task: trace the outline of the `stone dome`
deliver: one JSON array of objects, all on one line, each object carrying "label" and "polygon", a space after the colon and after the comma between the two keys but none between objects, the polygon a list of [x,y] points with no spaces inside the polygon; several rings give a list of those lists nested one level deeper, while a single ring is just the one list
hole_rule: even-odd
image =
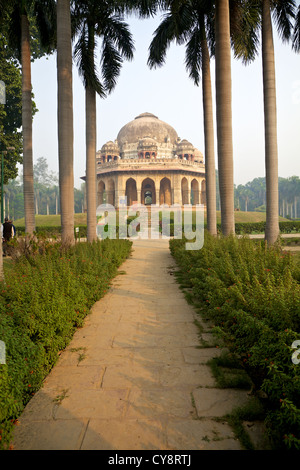
[{"label": "stone dome", "polygon": [[202,162],[204,161],[204,157],[202,153],[199,149],[195,148],[194,151],[194,156],[196,161],[202,161]]},{"label": "stone dome", "polygon": [[157,148],[157,141],[154,139],[148,136],[147,136],[142,139],[141,138],[138,144],[138,149],[142,149]]},{"label": "stone dome", "polygon": [[183,152],[183,153],[189,151],[193,153],[194,149],[194,147],[190,142],[185,139],[184,139],[178,143],[177,147],[177,151],[179,154]]},{"label": "stone dome", "polygon": [[119,149],[118,145],[115,142],[109,141],[107,143],[102,146],[101,151],[102,154],[111,153],[113,153],[117,155],[119,154]]},{"label": "stone dome", "polygon": [[124,144],[133,144],[138,142],[145,137],[153,139],[158,143],[162,143],[169,142],[173,144],[176,144],[178,140],[178,135],[174,128],[168,124],[158,119],[158,117],[148,112],[141,114],[120,129],[117,137],[117,141],[120,146]]}]

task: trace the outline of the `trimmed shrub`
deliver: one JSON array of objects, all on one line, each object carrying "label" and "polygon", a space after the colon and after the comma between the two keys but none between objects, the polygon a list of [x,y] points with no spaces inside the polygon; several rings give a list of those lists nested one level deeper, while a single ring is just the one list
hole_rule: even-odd
[{"label": "trimmed shrub", "polygon": [[90,243],[79,243],[66,250],[58,243],[52,244],[44,240],[39,242],[31,241],[28,246],[22,247],[23,254],[13,262],[12,266],[5,274],[6,282],[0,284],[0,340],[5,342],[6,350],[6,364],[0,364],[0,449],[8,449],[14,424],[28,401],[40,387],[42,382],[58,359],[60,353],[68,344],[77,328],[81,326],[92,305],[107,292],[111,280],[117,273],[117,269],[130,253],[132,243],[127,240],[107,240]]},{"label": "trimmed shrub", "polygon": [[247,238],[227,237],[215,238],[206,233],[204,247],[197,251],[185,251],[185,240],[170,240],[171,252],[181,269],[181,276],[185,286],[190,287],[196,301],[202,305],[202,311],[215,323],[215,330],[226,342],[231,351],[238,354],[256,389],[266,393],[266,421],[272,440],[277,448],[300,449],[300,365],[292,363],[293,342],[300,339],[300,270],[291,254],[282,251],[280,245],[268,247],[263,240],[254,242]]}]

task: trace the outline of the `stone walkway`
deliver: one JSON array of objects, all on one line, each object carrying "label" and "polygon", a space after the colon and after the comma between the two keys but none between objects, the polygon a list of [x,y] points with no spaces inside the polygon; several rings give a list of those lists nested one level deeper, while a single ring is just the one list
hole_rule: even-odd
[{"label": "stone walkway", "polygon": [[192,307],[187,303],[172,274],[175,264],[168,247],[168,240],[141,240],[134,242],[132,256],[124,262],[107,295],[95,304],[83,327],[76,332],[72,341],[63,353],[42,387],[26,407],[15,429],[14,448],[30,450],[163,450],[240,450],[241,446],[226,422],[214,420],[231,411],[232,407],[245,403],[249,398],[246,392],[235,390],[222,390],[217,388],[209,367],[205,364],[209,358],[220,353],[216,347],[200,348],[199,330],[194,321],[196,315]]}]

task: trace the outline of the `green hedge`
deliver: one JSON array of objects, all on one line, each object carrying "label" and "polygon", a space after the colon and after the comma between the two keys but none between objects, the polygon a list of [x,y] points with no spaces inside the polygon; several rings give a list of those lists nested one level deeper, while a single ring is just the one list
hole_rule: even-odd
[{"label": "green hedge", "polygon": [[206,233],[204,247],[197,251],[186,251],[184,240],[170,240],[171,252],[181,269],[182,282],[192,289],[193,296],[201,306],[202,310],[215,324],[215,330],[225,341],[231,350],[240,357],[257,390],[266,392],[266,424],[276,448],[285,448],[300,449],[300,364],[293,364],[292,359],[293,350],[291,346],[295,340],[300,340],[300,269],[290,253],[283,252],[279,246],[267,248],[263,240],[254,244],[247,238],[225,237],[217,239]]},{"label": "green hedge", "polygon": [[[265,222],[257,222],[253,223],[236,223],[235,228],[236,234],[247,234],[264,233],[265,229]],[[295,232],[300,234],[300,221],[287,221],[279,223],[280,232],[286,234]],[[36,227],[36,234],[43,234],[49,237],[52,236],[60,236],[61,230],[61,226],[40,226]],[[87,236],[87,225],[79,226],[79,233],[74,232],[77,237],[83,238]],[[172,218],[170,218],[170,224],[167,225],[170,227],[170,235],[173,236],[174,234],[174,222]],[[25,234],[25,227],[17,227],[17,233],[20,237]],[[135,217],[128,217],[127,224],[130,224]],[[217,230],[221,233],[221,224],[217,224]],[[160,231],[162,228],[162,224],[160,220]],[[206,222],[203,227],[206,228]],[[117,228],[117,234],[118,232],[118,226]]]},{"label": "green hedge", "polygon": [[26,250],[27,255],[12,262],[12,266],[5,273],[5,283],[0,283],[0,340],[5,342],[6,350],[6,364],[0,364],[0,449],[8,449],[14,424],[26,404],[37,390],[59,357],[59,352],[67,346],[77,328],[81,326],[92,305],[105,294],[113,277],[117,274],[117,269],[130,253],[132,243],[127,240],[108,240],[92,243],[79,243],[66,251],[61,248],[60,244],[40,243],[32,243]]},{"label": "green hedge", "polygon": [[[235,232],[237,235],[248,234],[257,234],[264,233],[266,222],[258,222],[252,223],[235,223]],[[300,233],[300,221],[290,221],[288,222],[279,222],[280,234],[296,233]],[[166,224],[164,232],[167,233],[168,229],[170,231],[170,235],[173,236],[174,234],[174,223],[170,221],[170,224]],[[217,229],[220,234],[221,232],[221,224],[217,223]],[[205,228],[207,227],[206,222],[203,227]],[[160,222],[160,227],[162,230],[162,225]],[[195,230],[195,225],[193,225],[193,230]]]}]

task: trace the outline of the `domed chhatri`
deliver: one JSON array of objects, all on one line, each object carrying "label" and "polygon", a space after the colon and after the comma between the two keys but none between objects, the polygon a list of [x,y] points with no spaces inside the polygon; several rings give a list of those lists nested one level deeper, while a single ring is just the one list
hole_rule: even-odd
[{"label": "domed chhatri", "polygon": [[97,184],[98,204],[107,203],[119,207],[120,200],[125,201],[125,195],[128,207],[136,202],[144,204],[166,204],[170,205],[177,204],[205,204],[205,171],[203,154],[186,139],[181,140],[174,128],[153,114],[146,112],[139,115],[121,128],[115,141],[110,141],[104,144],[96,154],[97,174]]}]

